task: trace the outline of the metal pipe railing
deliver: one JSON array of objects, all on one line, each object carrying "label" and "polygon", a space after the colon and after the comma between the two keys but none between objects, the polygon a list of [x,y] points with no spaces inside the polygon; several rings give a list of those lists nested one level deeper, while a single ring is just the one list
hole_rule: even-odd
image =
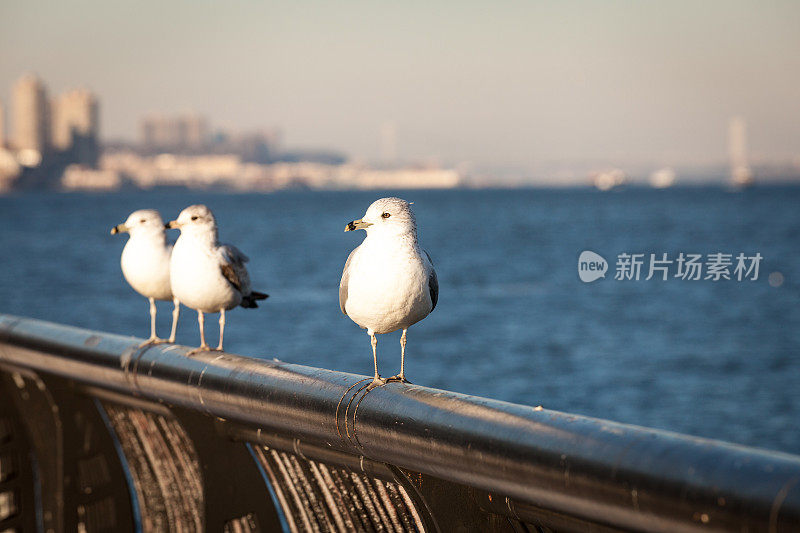
[{"label": "metal pipe railing", "polygon": [[299,452],[304,446],[416,471],[474,488],[482,506],[524,519],[528,513],[549,512],[618,528],[653,531],[706,531],[710,530],[787,531],[800,529],[800,457],[487,399],[418,386],[394,383],[365,392],[368,377],[211,351],[187,358],[185,347],[170,345],[138,347],[142,340],[7,315],[0,315],[0,366],[24,368],[127,395],[183,407],[245,425],[253,436],[293,441]]}]

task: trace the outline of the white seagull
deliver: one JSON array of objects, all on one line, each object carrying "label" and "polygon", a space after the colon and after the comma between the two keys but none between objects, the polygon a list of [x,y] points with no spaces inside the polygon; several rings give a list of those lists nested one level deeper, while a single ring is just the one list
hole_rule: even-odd
[{"label": "white seagull", "polygon": [[[173,246],[167,242],[164,224],[158,211],[149,209],[134,211],[123,224],[119,224],[111,229],[111,235],[126,232],[131,235],[123,250],[120,261],[123,275],[132,288],[150,300],[151,332],[149,339],[143,345],[150,343],[174,342],[179,314],[179,301],[173,297],[170,281],[170,259]],[[174,301],[172,329],[168,342],[158,338],[156,334],[156,309],[155,300]]]},{"label": "white seagull", "polygon": [[244,264],[250,259],[233,246],[219,243],[215,218],[210,209],[204,205],[193,205],[184,209],[175,220],[168,223],[166,227],[180,229],[181,233],[174,246],[170,266],[173,293],[180,302],[198,312],[201,346],[189,353],[210,349],[205,340],[204,331],[204,313],[220,313],[219,324],[220,330],[218,350],[222,351],[225,320],[225,311],[240,305],[245,308],[257,308],[257,300],[267,299],[268,295],[252,290],[248,273]]},{"label": "white seagull", "polygon": [[[391,197],[380,199],[371,204],[362,219],[348,223],[344,232],[364,229],[368,235],[361,244],[350,253],[344,268],[339,289],[339,300],[341,311],[367,332],[371,339],[375,371],[373,382],[368,386],[368,390],[391,381],[407,382],[404,372],[404,363],[407,331],[410,326],[420,321],[433,311],[437,303],[439,290],[437,276],[430,257],[418,244],[416,222],[408,202],[399,198]],[[401,345],[401,369],[399,374],[387,380],[380,377],[378,372],[376,348],[377,344],[376,334],[390,333],[402,328]]]}]

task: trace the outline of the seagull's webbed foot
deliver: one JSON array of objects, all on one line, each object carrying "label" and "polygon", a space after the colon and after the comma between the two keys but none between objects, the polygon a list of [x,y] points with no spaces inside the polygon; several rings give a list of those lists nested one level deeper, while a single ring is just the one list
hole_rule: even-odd
[{"label": "seagull's webbed foot", "polygon": [[151,337],[139,345],[138,348],[142,348],[151,345],[155,345],[164,343],[168,342],[167,340],[156,337]]},{"label": "seagull's webbed foot", "polygon": [[212,351],[214,350],[207,345],[202,345],[197,348],[191,350],[184,355],[189,356],[195,355],[199,353]]},{"label": "seagull's webbed foot", "polygon": [[409,380],[408,381],[404,375],[405,374],[397,374],[397,375],[390,377],[385,380],[388,382],[397,382],[411,384]]},{"label": "seagull's webbed foot", "polygon": [[373,380],[366,388],[366,392],[373,390],[375,388],[385,385],[387,382],[387,380],[378,376],[375,376]]}]

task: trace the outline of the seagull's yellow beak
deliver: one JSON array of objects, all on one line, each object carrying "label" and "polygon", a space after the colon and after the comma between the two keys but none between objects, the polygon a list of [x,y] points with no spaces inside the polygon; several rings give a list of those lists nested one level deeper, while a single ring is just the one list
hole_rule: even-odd
[{"label": "seagull's yellow beak", "polygon": [[113,235],[124,232],[128,232],[128,227],[124,224],[118,224],[111,229],[110,233]]},{"label": "seagull's yellow beak", "polygon": [[365,229],[373,224],[367,222],[362,219],[357,219],[359,220],[354,220],[348,223],[345,228],[345,232],[358,230],[359,229]]},{"label": "seagull's yellow beak", "polygon": [[180,225],[177,220],[173,220],[165,224],[165,229],[176,229],[180,228]]}]

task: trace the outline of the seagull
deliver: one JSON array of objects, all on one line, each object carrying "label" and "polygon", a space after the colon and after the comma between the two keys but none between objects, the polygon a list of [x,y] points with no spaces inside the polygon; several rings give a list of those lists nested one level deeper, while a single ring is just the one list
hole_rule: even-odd
[{"label": "seagull", "polygon": [[[377,200],[369,206],[363,218],[349,222],[345,228],[345,232],[364,229],[367,235],[363,242],[351,252],[344,267],[339,289],[340,310],[368,333],[371,338],[375,375],[367,391],[391,381],[407,382],[404,371],[405,352],[408,328],[424,318],[433,311],[437,304],[439,291],[438,280],[430,255],[419,247],[415,218],[408,202],[399,198],[391,197]],[[401,342],[401,368],[399,374],[388,379],[381,378],[378,372],[376,348],[377,344],[376,334],[390,333],[402,328]]]},{"label": "seagull", "polygon": [[[111,230],[112,235],[125,232],[129,233],[130,237],[123,250],[120,261],[123,275],[132,288],[149,300],[151,321],[151,331],[149,339],[141,345],[165,342],[174,343],[180,308],[179,302],[173,295],[170,282],[170,259],[173,246],[167,242],[164,224],[158,210],[145,209],[132,212],[125,222],[114,226]],[[156,310],[155,300],[174,301],[172,329],[169,339],[165,341],[156,336]]]},{"label": "seagull", "polygon": [[258,308],[257,301],[266,299],[269,295],[251,290],[250,280],[245,264],[250,259],[232,245],[218,243],[216,218],[206,205],[193,205],[184,209],[175,220],[168,223],[165,227],[180,229],[181,233],[174,246],[170,266],[172,289],[177,300],[198,312],[201,346],[188,354],[210,349],[205,340],[204,331],[204,313],[220,313],[219,323],[220,333],[217,351],[222,351],[225,320],[225,311],[240,305],[245,308]]}]

